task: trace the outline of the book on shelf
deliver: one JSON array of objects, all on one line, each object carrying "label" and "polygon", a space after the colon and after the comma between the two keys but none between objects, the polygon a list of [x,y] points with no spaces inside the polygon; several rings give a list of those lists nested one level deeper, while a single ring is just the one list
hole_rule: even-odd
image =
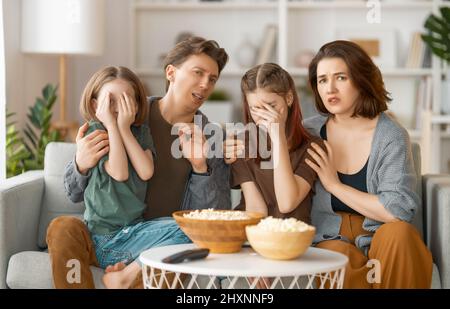
[{"label": "book on shelf", "polygon": [[430,51],[428,47],[422,39],[421,36],[421,32],[414,32],[411,37],[410,45],[409,47],[407,59],[405,66],[407,68],[414,68],[431,67],[431,55]]},{"label": "book on shelf", "polygon": [[261,42],[261,47],[259,48],[258,55],[256,61],[256,65],[261,64],[263,63],[270,62],[274,54],[276,45],[277,33],[277,26],[275,25],[271,24],[266,26]]},{"label": "book on shelf", "polygon": [[422,129],[423,115],[424,111],[431,111],[432,105],[432,76],[425,76],[418,81],[417,89],[416,94],[415,121],[415,129]]}]

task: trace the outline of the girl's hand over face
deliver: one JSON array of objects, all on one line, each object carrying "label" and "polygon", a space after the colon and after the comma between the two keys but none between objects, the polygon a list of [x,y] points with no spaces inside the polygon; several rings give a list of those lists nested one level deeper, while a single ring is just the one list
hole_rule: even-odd
[{"label": "girl's hand over face", "polygon": [[99,98],[97,102],[96,116],[99,121],[108,129],[109,128],[117,123],[115,118],[111,110],[111,103],[110,94],[108,91],[104,96]]},{"label": "girl's hand over face", "polygon": [[285,123],[287,116],[285,112],[284,106],[280,111],[281,112],[276,111],[273,107],[266,103],[262,102],[261,101],[263,108],[257,107],[252,107],[252,113],[260,117],[256,124],[266,128],[272,140],[277,140],[280,136],[280,134],[284,134]]},{"label": "girl's hand over face", "polygon": [[135,121],[136,116],[137,112],[137,105],[134,99],[134,97],[130,97],[125,91],[120,97],[118,104],[118,112],[117,123],[118,121],[119,128],[124,129],[130,128],[131,126]]}]

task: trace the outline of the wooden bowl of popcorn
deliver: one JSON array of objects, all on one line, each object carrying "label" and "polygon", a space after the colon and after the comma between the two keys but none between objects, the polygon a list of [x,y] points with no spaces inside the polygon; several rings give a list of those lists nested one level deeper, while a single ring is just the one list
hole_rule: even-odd
[{"label": "wooden bowl of popcorn", "polygon": [[196,210],[178,211],[173,213],[174,218],[184,233],[200,248],[208,248],[211,253],[232,253],[240,251],[243,243],[247,240],[245,229],[246,225],[256,225],[264,216],[263,214],[252,212],[232,210],[220,210],[206,209],[204,210]]},{"label": "wooden bowl of popcorn", "polygon": [[312,243],[315,233],[315,229],[314,227],[294,218],[284,219],[279,219],[271,217],[267,217],[259,222],[257,225],[247,226],[246,229],[246,234],[249,242],[253,249],[262,256],[270,259],[283,260],[289,260],[298,258],[307,250]]}]

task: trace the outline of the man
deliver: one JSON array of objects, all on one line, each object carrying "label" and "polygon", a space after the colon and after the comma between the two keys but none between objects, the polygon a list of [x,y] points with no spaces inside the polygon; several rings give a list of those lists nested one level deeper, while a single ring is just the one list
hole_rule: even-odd
[{"label": "man", "polygon": [[[170,217],[173,211],[184,209],[202,209],[207,208],[230,209],[229,169],[222,158],[207,159],[207,144],[201,128],[193,123],[195,114],[202,117],[203,126],[209,122],[198,110],[214,89],[217,80],[228,59],[226,52],[214,41],[196,37],[192,37],[176,45],[167,55],[164,66],[167,81],[166,94],[161,98],[153,97],[149,98],[149,126],[153,137],[156,155],[154,176],[149,180],[146,198],[148,208],[144,214],[145,220],[155,220],[155,234],[152,241],[155,246],[172,244],[168,234],[176,223],[172,220],[157,220],[161,217]],[[93,244],[86,226],[81,220],[63,215],[52,221],[47,232],[47,242],[51,258],[54,283],[56,288],[95,288],[89,265],[98,265]],[[77,150],[74,160],[67,165],[65,173],[65,186],[67,195],[72,202],[83,202],[83,193],[88,181],[89,171],[109,150],[107,132],[98,130],[84,137],[87,127],[86,123],[79,130],[77,138]],[[71,283],[66,279],[69,269],[67,263],[72,260],[78,260],[80,264],[81,276],[80,282]],[[178,159],[174,156],[172,146],[178,140],[183,157]],[[122,262],[107,268],[106,272],[119,271],[124,267]],[[180,136],[171,135],[175,125]]]}]

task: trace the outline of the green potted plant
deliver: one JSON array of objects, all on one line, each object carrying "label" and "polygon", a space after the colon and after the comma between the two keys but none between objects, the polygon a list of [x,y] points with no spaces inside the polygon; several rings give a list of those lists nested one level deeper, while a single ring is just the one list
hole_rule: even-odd
[{"label": "green potted plant", "polygon": [[221,89],[215,89],[208,98],[208,101],[229,101],[229,96],[225,90]]},{"label": "green potted plant", "polygon": [[42,90],[42,97],[37,98],[33,106],[29,107],[29,111],[27,115],[28,120],[23,131],[25,138],[22,138],[15,126],[15,122],[11,120],[15,113],[7,113],[6,153],[7,175],[9,177],[22,173],[29,170],[34,170],[43,169],[44,165],[44,157],[45,149],[48,143],[61,140],[59,132],[51,129],[50,124],[52,116],[52,110],[57,97],[56,95],[57,87],[48,83]]},{"label": "green potted plant", "polygon": [[24,160],[30,157],[30,153],[28,151],[25,147],[24,143],[19,131],[15,128],[16,121],[12,120],[15,114],[16,113],[11,113],[6,110],[6,163],[7,177],[11,177],[19,174],[25,172],[25,167]]},{"label": "green potted plant", "polygon": [[43,169],[44,165],[44,157],[45,149],[48,143],[61,140],[59,132],[50,128],[53,107],[57,97],[56,95],[57,87],[50,84],[48,84],[42,89],[42,98],[36,98],[35,104],[29,108],[29,112],[27,116],[29,121],[26,125],[24,132],[27,138],[25,141],[25,145],[31,155],[25,162],[27,170]]},{"label": "green potted plant", "polygon": [[[450,61],[450,7],[440,7],[439,10],[441,16],[430,14],[426,20],[424,26],[428,33],[420,35],[423,40],[431,50],[431,52],[448,64]],[[447,68],[442,86],[442,98],[441,111],[446,114],[450,114],[450,73]]]},{"label": "green potted plant", "polygon": [[439,9],[442,16],[437,16],[431,13],[426,20],[424,26],[428,30],[428,34],[422,34],[422,38],[434,54],[440,58],[448,62],[450,61],[450,7],[440,7]]}]

